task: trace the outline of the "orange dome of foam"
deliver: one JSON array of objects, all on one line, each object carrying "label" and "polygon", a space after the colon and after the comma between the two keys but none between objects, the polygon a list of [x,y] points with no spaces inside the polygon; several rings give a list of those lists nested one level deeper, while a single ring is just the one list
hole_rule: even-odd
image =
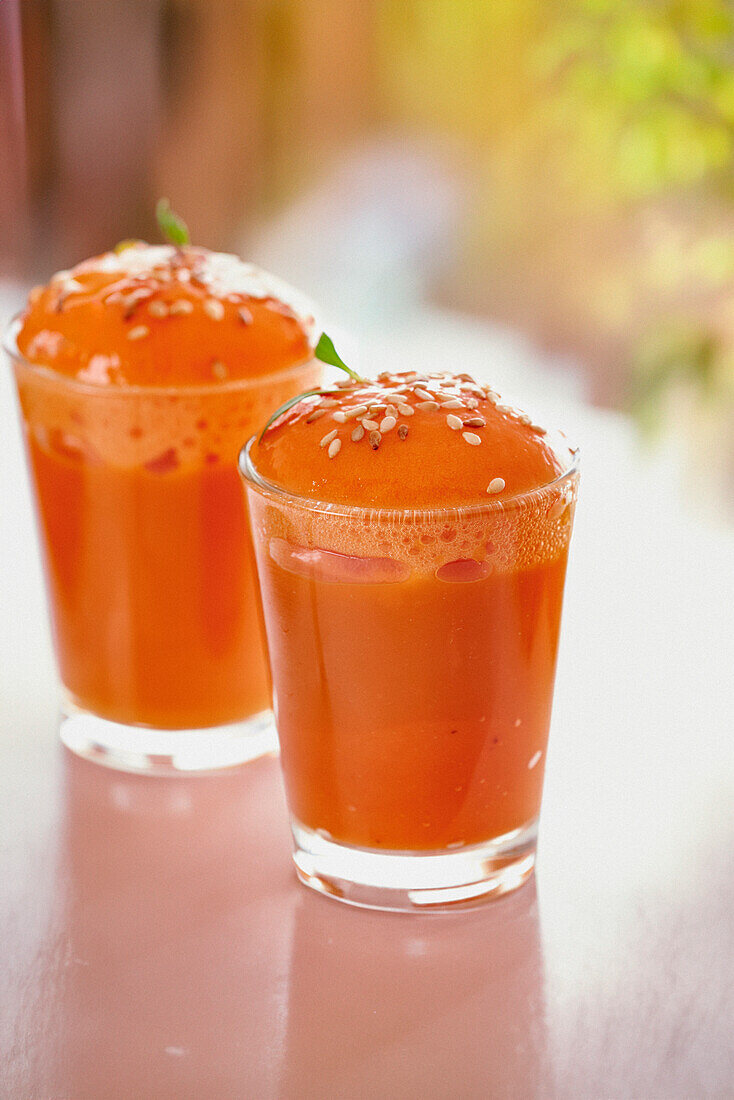
[{"label": "orange dome of foam", "polygon": [[151,246],[139,241],[119,251],[97,256],[53,277],[48,285],[33,290],[17,338],[18,349],[28,360],[84,382],[103,385],[141,386],[196,385],[267,375],[310,359],[313,318],[309,303],[283,282],[232,256],[195,247]]},{"label": "orange dome of foam", "polygon": [[563,472],[570,462],[551,445],[545,431],[516,409],[501,403],[497,393],[476,383],[469,375],[433,374],[427,376],[413,373],[383,374],[376,380],[339,383],[335,392],[307,397],[280,416],[253,445],[250,458],[259,476],[288,492],[328,503],[379,508],[442,508],[486,502],[491,498],[502,499],[549,484]]}]

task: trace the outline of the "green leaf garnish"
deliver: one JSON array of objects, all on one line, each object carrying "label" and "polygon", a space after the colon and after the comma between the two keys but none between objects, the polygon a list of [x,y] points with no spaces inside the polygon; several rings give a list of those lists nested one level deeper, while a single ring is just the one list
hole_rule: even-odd
[{"label": "green leaf garnish", "polygon": [[190,238],[188,228],[185,222],[171,209],[169,200],[165,198],[160,198],[156,206],[156,216],[161,235],[171,244],[178,247],[190,244]]},{"label": "green leaf garnish", "polygon": [[353,370],[345,364],[336,351],[333,341],[326,333],[322,332],[314,351],[314,357],[327,364],[335,366],[344,371],[355,381],[362,381],[361,377]]}]

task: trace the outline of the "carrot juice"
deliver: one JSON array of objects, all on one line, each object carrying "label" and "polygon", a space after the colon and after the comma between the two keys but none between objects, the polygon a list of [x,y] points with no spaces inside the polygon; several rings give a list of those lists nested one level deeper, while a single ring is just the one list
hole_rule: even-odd
[{"label": "carrot juice", "polygon": [[[43,546],[57,658],[69,708],[109,723],[94,735],[98,746],[122,726],[174,731],[234,727],[270,710],[270,679],[262,637],[256,580],[235,459],[241,438],[286,399],[315,382],[319,374],[309,336],[309,308],[277,280],[232,257],[193,247],[151,246],[136,242],[61,273],[33,293],[14,331],[13,356]],[[159,737],[150,755],[171,756]],[[155,743],[142,732],[133,739],[138,748]],[[238,751],[228,739],[228,763]]]},{"label": "carrot juice", "polygon": [[393,909],[463,904],[516,886],[532,870],[550,718],[565,573],[577,479],[569,448],[468,376],[396,374],[371,382],[355,381],[292,407],[251,444],[244,460],[273,677],[282,765],[296,842],[296,864],[303,881],[349,901]]}]

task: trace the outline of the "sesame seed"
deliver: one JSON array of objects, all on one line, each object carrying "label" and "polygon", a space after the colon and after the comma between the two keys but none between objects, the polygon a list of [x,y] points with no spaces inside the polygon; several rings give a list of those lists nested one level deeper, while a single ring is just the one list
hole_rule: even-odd
[{"label": "sesame seed", "polygon": [[395,427],[397,422],[394,416],[389,415],[384,417],[380,424],[379,429],[383,434],[390,431]]},{"label": "sesame seed", "polygon": [[368,411],[371,417],[377,415],[386,411],[386,404],[376,404],[372,403],[369,407]]},{"label": "sesame seed", "polygon": [[502,492],[505,487],[505,480],[500,477],[496,477],[490,481],[487,490],[488,493],[493,495]]},{"label": "sesame seed", "polygon": [[325,447],[329,445],[332,441],[336,439],[339,430],[335,428],[323,437],[320,442],[320,447]]},{"label": "sesame seed", "polygon": [[459,430],[463,427],[463,423],[460,417],[453,414],[448,414],[446,418],[448,426],[453,430]]},{"label": "sesame seed", "polygon": [[158,298],[149,303],[147,310],[150,315],[157,318],[165,318],[168,314],[168,307],[166,303]]},{"label": "sesame seed", "polygon": [[541,751],[536,751],[536,753],[532,756],[527,765],[528,769],[533,769],[541,759],[542,753]]},{"label": "sesame seed", "polygon": [[519,422],[524,425],[531,425],[532,421],[530,416],[526,414],[520,414],[518,417]]},{"label": "sesame seed", "polygon": [[408,434],[409,429],[407,425],[401,423],[398,427],[398,431],[397,433],[400,440],[405,440]]},{"label": "sesame seed", "polygon": [[414,415],[414,409],[409,405],[401,403],[397,407],[400,414],[404,416],[410,416]]},{"label": "sesame seed", "polygon": [[326,414],[326,410],[322,408],[315,408],[308,416],[306,419],[306,423],[309,424],[314,422]]},{"label": "sesame seed", "polygon": [[373,450],[377,450],[380,444],[381,440],[381,436],[379,431],[374,430],[370,432],[369,439],[370,444]]},{"label": "sesame seed", "polygon": [[338,409],[332,414],[334,420],[340,423],[344,423],[347,419],[346,412],[342,410]]},{"label": "sesame seed", "polygon": [[138,325],[131,329],[127,334],[127,339],[134,341],[139,340],[149,335],[150,329],[145,325]]},{"label": "sesame seed", "polygon": [[193,303],[186,299],[179,299],[171,304],[169,308],[169,313],[172,315],[181,315],[193,313]]},{"label": "sesame seed", "polygon": [[182,267],[177,270],[177,277],[179,281],[184,283],[191,281],[192,277],[191,271],[188,268]]},{"label": "sesame seed", "polygon": [[464,422],[466,426],[479,427],[486,427],[486,421],[480,416],[474,416],[470,418],[467,418]]},{"label": "sesame seed", "polygon": [[212,365],[212,372],[217,379],[223,379],[227,377],[227,369],[224,363],[219,360],[215,360]]},{"label": "sesame seed", "polygon": [[205,312],[212,320],[219,321],[224,318],[225,312],[222,302],[217,299],[211,298],[205,300],[203,306]]},{"label": "sesame seed", "polygon": [[253,317],[251,311],[244,307],[238,308],[238,315],[241,321],[245,325],[250,325],[253,321]]},{"label": "sesame seed", "polygon": [[352,441],[357,442],[363,438],[365,434],[365,428],[360,424],[352,430],[351,437]]},{"label": "sesame seed", "polygon": [[376,431],[379,427],[379,422],[368,419],[363,419],[362,423],[364,427],[367,431]]},{"label": "sesame seed", "polygon": [[466,399],[464,403],[470,409],[476,409],[478,406],[478,401],[475,397],[471,397]]},{"label": "sesame seed", "polygon": [[326,397],[321,400],[321,406],[325,409],[334,408],[338,405],[337,401],[331,398]]},{"label": "sesame seed", "polygon": [[438,402],[434,400],[426,400],[418,403],[417,407],[422,410],[427,411],[436,411],[439,407]]},{"label": "sesame seed", "polygon": [[388,417],[397,418],[397,410],[396,406],[392,404],[388,404],[386,408],[386,413]]},{"label": "sesame seed", "polygon": [[62,290],[63,294],[68,294],[83,291],[84,287],[80,282],[71,277],[63,281]]},{"label": "sesame seed", "polygon": [[334,458],[338,454],[341,448],[342,444],[340,439],[336,438],[329,444],[328,451],[328,458]]},{"label": "sesame seed", "polygon": [[433,396],[429,392],[424,389],[420,387],[414,387],[414,391],[415,395],[425,401],[433,401]]},{"label": "sesame seed", "polygon": [[350,419],[362,416],[367,412],[367,405],[356,405],[345,411],[345,415],[346,419]]},{"label": "sesame seed", "polygon": [[470,374],[466,373],[462,373],[457,375],[458,380],[469,383],[473,384],[475,380]]},{"label": "sesame seed", "polygon": [[447,409],[458,408],[462,407],[462,402],[457,398],[453,397],[442,402],[442,408]]},{"label": "sesame seed", "polygon": [[469,444],[473,446],[481,445],[481,437],[473,433],[467,432],[463,432],[462,435],[463,439]]},{"label": "sesame seed", "polygon": [[340,389],[345,389],[350,387],[354,385],[354,380],[350,377],[348,378],[339,379],[335,382],[335,386]]}]

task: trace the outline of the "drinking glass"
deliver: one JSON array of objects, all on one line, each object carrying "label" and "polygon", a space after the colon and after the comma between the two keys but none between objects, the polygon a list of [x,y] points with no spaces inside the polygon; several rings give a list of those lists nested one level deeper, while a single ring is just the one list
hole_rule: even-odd
[{"label": "drinking glass", "polygon": [[317,383],[321,366],[313,359],[269,376],[201,385],[116,387],[84,383],[27,361],[17,352],[17,320],[9,329],[5,342],[15,373],[41,541],[56,655],[63,691],[60,737],[74,751],[116,767],[165,773],[216,768],[241,762],[277,747],[270,706],[270,686],[253,558],[236,462],[240,440],[286,399]]},{"label": "drinking glass", "polygon": [[455,509],[369,509],[328,504],[289,494],[260,476],[251,459],[252,440],[241,456],[263,602],[283,771],[295,846],[294,858],[299,878],[309,886],[347,902],[376,908],[413,911],[466,908],[519,886],[533,870],[551,710],[565,572],[578,484],[577,460],[551,484],[508,498]]}]

